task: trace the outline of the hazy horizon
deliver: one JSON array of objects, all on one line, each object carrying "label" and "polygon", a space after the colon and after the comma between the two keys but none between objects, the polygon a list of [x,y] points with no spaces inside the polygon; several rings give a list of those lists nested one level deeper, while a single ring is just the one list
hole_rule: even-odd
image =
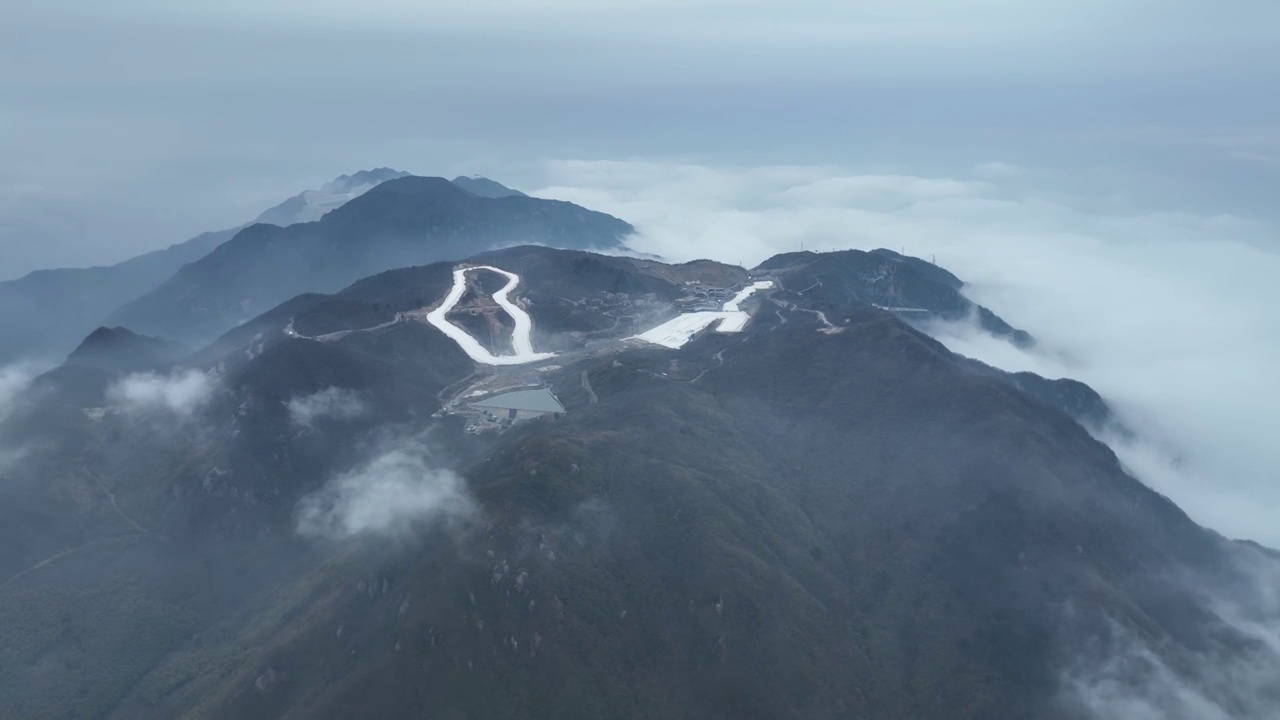
[{"label": "hazy horizon", "polygon": [[783,165],[832,166],[860,173],[958,176],[981,164],[1006,163],[1037,171],[1043,192],[1091,193],[1128,208],[1235,216],[1272,225],[1279,219],[1268,192],[1280,178],[1280,102],[1272,91],[1280,71],[1280,52],[1269,39],[1280,9],[1263,2],[1238,3],[1227,9],[1194,2],[1053,3],[1037,6],[991,0],[948,11],[928,2],[874,2],[840,10],[812,0],[777,9],[768,3],[556,2],[533,7],[497,0],[461,7],[386,1],[357,7],[339,3],[189,3],[169,8],[141,2],[98,4],[69,0],[51,3],[20,2],[1,29],[0,125],[9,141],[0,145],[0,280],[40,268],[110,263],[251,219],[265,208],[343,173],[384,165],[432,176],[481,173],[526,189],[538,185],[538,165],[550,160],[675,162],[746,168]]}]

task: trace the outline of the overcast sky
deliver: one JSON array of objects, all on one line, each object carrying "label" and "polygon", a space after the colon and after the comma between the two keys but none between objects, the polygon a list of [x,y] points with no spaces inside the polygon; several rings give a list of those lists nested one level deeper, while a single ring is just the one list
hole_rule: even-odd
[{"label": "overcast sky", "polygon": [[1273,196],[1280,174],[1280,44],[1273,41],[1280,5],[1269,0],[1220,3],[1177,0],[1019,0],[927,1],[594,0],[426,2],[254,1],[10,0],[0,23],[0,279],[38,267],[112,261],[249,219],[288,195],[358,169],[384,164],[420,174],[487,172],[544,159],[670,159],[742,166],[807,164],[947,175],[993,160],[1056,171],[1055,188],[1102,187],[1134,204],[1275,218]]}]

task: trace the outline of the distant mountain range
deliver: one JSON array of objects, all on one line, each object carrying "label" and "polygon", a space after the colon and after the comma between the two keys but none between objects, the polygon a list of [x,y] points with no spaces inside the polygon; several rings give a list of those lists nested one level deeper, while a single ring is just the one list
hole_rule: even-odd
[{"label": "distant mountain range", "polygon": [[186,342],[204,342],[302,292],[333,292],[366,275],[393,268],[423,264],[510,245],[536,243],[553,247],[618,250],[634,229],[622,220],[568,203],[510,194],[499,197],[478,196],[444,178],[407,177],[386,181],[314,222],[283,227],[262,224],[250,226],[197,262],[185,266],[170,279],[112,314],[109,323]]},{"label": "distant mountain range", "polygon": [[[0,365],[21,358],[50,358],[64,355],[93,328],[119,318],[126,324],[142,318],[140,324],[145,331],[190,340],[203,341],[206,328],[213,327],[215,333],[225,329],[217,320],[199,319],[200,328],[176,328],[161,321],[147,323],[146,301],[125,312],[121,307],[145,296],[170,279],[186,265],[200,260],[253,224],[269,224],[283,227],[320,220],[324,215],[386,181],[405,177],[409,174],[386,167],[340,176],[317,190],[307,190],[267,210],[249,225],[203,234],[179,244],[106,267],[42,270],[12,281],[0,282]],[[482,177],[459,177],[455,183],[485,197],[524,196],[519,192]],[[246,316],[229,309],[226,316],[231,323]],[[237,304],[256,295],[249,292],[234,299]],[[324,284],[300,289],[333,289]]]},{"label": "distant mountain range", "polygon": [[85,268],[40,270],[14,280],[0,282],[0,365],[24,358],[46,359],[65,355],[91,330],[105,322],[112,311],[164,281],[185,264],[196,261],[235,235],[239,228],[204,233],[187,241],[110,266]]}]

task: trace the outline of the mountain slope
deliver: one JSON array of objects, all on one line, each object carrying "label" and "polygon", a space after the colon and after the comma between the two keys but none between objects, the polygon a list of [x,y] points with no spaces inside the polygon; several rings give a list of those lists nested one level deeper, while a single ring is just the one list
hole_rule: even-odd
[{"label": "mountain slope", "polygon": [[1013,328],[989,310],[970,301],[960,293],[964,283],[948,271],[920,259],[907,257],[886,249],[868,251],[850,250],[825,253],[801,252],[778,255],[762,263],[758,269],[775,274],[787,282],[788,287],[804,297],[808,303],[818,307],[824,303],[839,305],[856,302],[890,310],[912,321],[934,318],[945,320],[962,320],[973,314],[982,328],[1019,346],[1032,345],[1032,337],[1024,331]]},{"label": "mountain slope", "polygon": [[508,245],[534,243],[570,248],[618,248],[632,229],[626,222],[567,203],[523,197],[480,198],[441,178],[406,177],[386,182],[324,216],[320,221],[282,228],[268,225],[249,226],[204,259],[185,268],[160,287],[114,313],[112,321],[141,332],[192,341],[204,341],[302,292],[333,292],[363,276],[393,268],[471,255],[483,250]]},{"label": "mountain slope", "polygon": [[[790,282],[753,302],[754,318],[741,334],[707,332],[678,350],[617,341],[512,370],[480,368],[433,325],[396,316],[437,302],[450,288],[453,262],[382,272],[331,296],[300,296],[229,333],[196,357],[214,373],[203,405],[186,415],[114,406],[65,372],[49,379],[0,429],[0,438],[30,448],[0,484],[5,542],[0,549],[0,714],[21,717],[578,717],[1047,718],[1106,717],[1087,702],[1143,696],[1161,676],[1235,717],[1263,718],[1280,690],[1265,671],[1256,684],[1244,669],[1276,667],[1257,629],[1277,616],[1253,573],[1277,571],[1276,558],[1208,532],[1122,470],[1114,455],[1065,413],[958,357],[897,318],[833,286],[819,313],[794,297]],[[547,248],[515,247],[477,258],[523,276],[515,296],[540,326],[562,321],[561,333],[591,328],[596,307],[632,310],[619,293],[677,300],[692,280],[745,282],[741,269],[706,263],[679,266]],[[468,433],[441,405],[486,376],[548,385],[568,410],[497,433]],[[1214,684],[1219,667],[1237,684]]]},{"label": "mountain slope", "polygon": [[283,227],[294,224],[319,220],[325,214],[383,182],[407,176],[409,173],[384,167],[371,170],[363,170],[351,175],[342,175],[316,190],[307,190],[260,214],[253,222],[277,225]]},{"label": "mountain slope", "polygon": [[[300,579],[282,618],[236,637],[233,647],[254,649],[243,665],[182,699],[216,715],[245,718],[413,715],[549,717],[1073,717],[1076,709],[1059,682],[1083,638],[1099,635],[1112,621],[1163,639],[1163,652],[1174,659],[1243,642],[1174,579],[1173,569],[1208,582],[1230,582],[1237,547],[1195,526],[1175,506],[1125,475],[1110,452],[1064,416],[990,380],[971,375],[942,348],[880,312],[851,309],[835,320],[844,331],[822,335],[816,322],[794,312],[785,325],[762,322],[744,339],[706,338],[677,353],[640,349],[612,360],[564,369],[553,382],[565,398],[586,369],[600,400],[571,403],[567,418],[514,431],[465,471],[483,514],[453,537],[433,531],[408,548],[382,547]],[[722,350],[723,363],[689,383]]]},{"label": "mountain slope", "polygon": [[64,354],[96,326],[102,323],[111,311],[159,284],[184,265],[197,260],[233,236],[240,228],[204,233],[190,240],[107,267],[43,270],[0,284],[0,365],[22,357],[44,357]]},{"label": "mountain slope", "polygon": [[505,186],[488,178],[478,176],[459,176],[450,181],[472,194],[482,197],[496,198],[505,197],[527,197],[524,193]]},{"label": "mountain slope", "polygon": [[[106,267],[70,268],[36,271],[16,280],[0,282],[0,366],[21,358],[52,358],[65,355],[88,333],[105,322],[111,312],[158,286],[185,265],[199,260],[246,226],[204,233],[189,240]],[[255,222],[268,222],[282,226],[310,220],[385,180],[406,174],[385,168],[338,177],[319,191],[307,191],[263,213]]]},{"label": "mountain slope", "polygon": [[[756,269],[777,277],[787,290],[778,296],[780,301],[815,312],[852,304],[880,308],[917,327],[927,330],[933,321],[974,321],[982,330],[1024,349],[1035,343],[1029,332],[1014,328],[989,309],[972,302],[961,293],[965,283],[950,272],[931,263],[881,248],[867,252],[854,250],[819,253],[787,253],[768,259]],[[1091,430],[1107,429],[1127,435],[1131,432],[1117,420],[1107,402],[1086,384],[1067,378],[1044,378],[1031,372],[1009,373],[973,360],[967,360],[970,371],[996,378],[1051,406],[1060,409]]]},{"label": "mountain slope", "polygon": [[95,368],[112,372],[124,372],[154,369],[178,359],[185,354],[183,347],[160,339],[137,335],[126,328],[112,328],[100,327],[92,333],[69,355],[64,364]]}]

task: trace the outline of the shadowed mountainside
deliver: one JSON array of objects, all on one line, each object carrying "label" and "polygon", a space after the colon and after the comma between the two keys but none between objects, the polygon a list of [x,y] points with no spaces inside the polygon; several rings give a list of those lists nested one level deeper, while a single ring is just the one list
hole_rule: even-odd
[{"label": "shadowed mountainside", "polygon": [[[95,327],[101,325],[114,310],[152,290],[186,265],[202,258],[243,229],[244,225],[230,229],[203,233],[189,240],[109,266],[40,270],[17,279],[0,283],[0,366],[20,358],[51,358],[67,354],[76,343]],[[385,168],[338,177],[319,191],[306,191],[261,214],[255,222],[284,226],[315,218],[310,215],[330,210],[384,180],[406,174]]]},{"label": "shadowed mountainside", "polygon": [[254,224],[198,262],[189,265],[158,288],[119,310],[112,321],[138,331],[177,339],[205,341],[302,292],[333,292],[361,277],[392,268],[472,255],[485,249],[527,243],[570,248],[618,248],[633,228],[623,221],[567,203],[524,197],[480,198],[442,178],[408,177],[388,181],[324,216],[319,222],[282,227]]}]

